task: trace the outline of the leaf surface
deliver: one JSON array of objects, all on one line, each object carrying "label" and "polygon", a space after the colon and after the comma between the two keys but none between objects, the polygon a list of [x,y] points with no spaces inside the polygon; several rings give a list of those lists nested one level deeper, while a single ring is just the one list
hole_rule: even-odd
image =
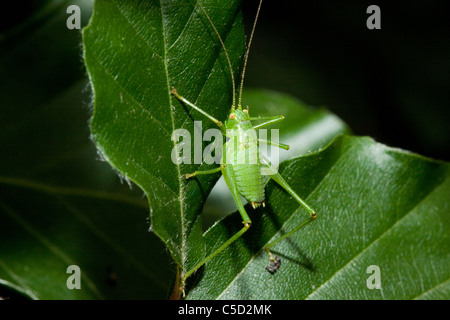
[{"label": "leaf surface", "polygon": [[[449,299],[449,248],[450,168],[448,163],[440,162],[377,143],[370,138],[341,136],[323,151],[286,161],[281,165],[280,172],[299,195],[318,211],[318,218],[290,237],[276,244],[271,251],[281,257],[283,266],[273,275],[264,270],[268,262],[267,254],[260,250],[273,239],[292,229],[307,218],[307,214],[283,189],[272,183],[267,187],[268,205],[266,209],[254,211],[246,206],[253,223],[249,231],[239,240],[205,266],[193,283],[188,299],[431,299]],[[209,230],[206,235],[210,250],[238,229],[240,225],[240,216],[236,213],[224,219]],[[378,266],[380,271],[381,289],[370,289],[367,283],[373,272],[370,266]]]}]

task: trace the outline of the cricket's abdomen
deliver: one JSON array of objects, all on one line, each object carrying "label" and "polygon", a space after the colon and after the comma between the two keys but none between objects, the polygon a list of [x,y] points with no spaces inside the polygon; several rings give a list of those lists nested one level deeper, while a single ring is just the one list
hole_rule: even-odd
[{"label": "cricket's abdomen", "polygon": [[235,176],[238,189],[240,194],[249,202],[253,202],[260,203],[265,200],[265,193],[264,186],[265,188],[264,178],[261,174],[260,165],[250,164],[252,165],[238,165],[232,166],[235,172]]},{"label": "cricket's abdomen", "polygon": [[222,163],[232,168],[237,187],[240,194],[249,202],[260,203],[264,201],[265,197],[264,189],[265,185],[264,176],[261,175],[261,165],[259,157],[259,149],[257,143],[256,131],[243,123],[232,132],[227,135],[229,139],[224,146],[224,154],[222,158]]}]

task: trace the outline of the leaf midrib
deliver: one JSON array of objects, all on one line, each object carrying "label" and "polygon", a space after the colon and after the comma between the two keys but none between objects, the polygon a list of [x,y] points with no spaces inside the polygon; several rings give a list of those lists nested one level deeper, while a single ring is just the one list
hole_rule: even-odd
[{"label": "leaf midrib", "polygon": [[[176,129],[175,126],[175,121],[171,106],[172,104],[172,98],[170,92],[170,83],[168,66],[167,61],[168,54],[167,41],[167,36],[166,34],[167,26],[165,22],[164,15],[162,0],[160,0],[161,23],[164,49],[162,62],[163,62],[166,77],[166,81],[168,104],[167,104],[171,118],[172,132]],[[187,260],[186,253],[186,235],[185,230],[184,207],[184,198],[182,194],[183,187],[183,183],[181,179],[181,169],[179,164],[175,163],[176,168],[177,172],[178,187],[178,199],[180,210],[181,236],[181,256],[182,272],[185,272],[185,264]],[[176,146],[176,142],[171,139],[174,149]]]},{"label": "leaf midrib", "polygon": [[[192,17],[197,10],[195,5],[188,20],[174,43],[168,48],[169,43],[168,43],[166,34],[167,26],[165,23],[162,2],[162,0],[160,0],[161,18],[162,19],[164,51],[163,61],[166,77],[166,83],[169,103],[168,105],[171,118],[172,131],[176,130],[175,124],[174,113],[171,107],[173,98],[170,92],[170,74],[168,68],[167,58],[169,54],[169,51],[179,39],[181,37]],[[181,166],[175,163],[178,172],[179,192],[178,199],[179,197],[182,234],[182,253],[183,272],[189,271],[184,268],[187,259],[187,237],[185,225],[184,203],[183,190],[185,180],[181,172]],[[220,56],[220,52],[218,52],[206,76],[194,101],[195,105],[197,103],[199,98],[212,74],[212,70],[216,64]],[[223,38],[225,42],[229,33],[232,28],[233,24],[232,24]],[[189,116],[186,116],[181,128],[189,120]],[[177,142],[173,141],[174,148]],[[204,163],[204,159],[200,166],[201,167]]]}]

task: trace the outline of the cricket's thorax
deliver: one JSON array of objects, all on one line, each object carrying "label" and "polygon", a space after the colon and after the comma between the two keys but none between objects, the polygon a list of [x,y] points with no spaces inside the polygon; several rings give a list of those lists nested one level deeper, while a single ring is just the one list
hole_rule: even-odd
[{"label": "cricket's thorax", "polygon": [[236,118],[232,119],[226,123],[227,132],[226,133],[227,139],[223,151],[222,164],[226,164],[228,171],[234,175],[239,192],[247,201],[252,202],[259,203],[263,202],[265,198],[264,191],[264,177],[261,173],[261,165],[259,155],[259,151],[256,132],[251,123],[248,114],[240,110],[236,110]]}]

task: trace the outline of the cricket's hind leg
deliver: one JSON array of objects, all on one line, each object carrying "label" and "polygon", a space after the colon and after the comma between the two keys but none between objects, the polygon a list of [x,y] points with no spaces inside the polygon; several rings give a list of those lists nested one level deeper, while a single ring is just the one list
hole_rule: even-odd
[{"label": "cricket's hind leg", "polygon": [[301,198],[297,194],[289,185],[279,173],[277,169],[273,167],[273,166],[267,158],[261,155],[261,160],[263,164],[269,168],[269,172],[273,172],[268,176],[272,179],[277,183],[284,189],[302,206],[309,212],[309,218],[301,223],[292,230],[284,234],[271,242],[265,246],[265,250],[269,256],[270,264],[266,268],[269,272],[273,273],[281,267],[281,261],[279,257],[272,254],[269,248],[281,241],[297,232],[307,224],[315,220],[317,216],[317,212],[310,206]]}]

